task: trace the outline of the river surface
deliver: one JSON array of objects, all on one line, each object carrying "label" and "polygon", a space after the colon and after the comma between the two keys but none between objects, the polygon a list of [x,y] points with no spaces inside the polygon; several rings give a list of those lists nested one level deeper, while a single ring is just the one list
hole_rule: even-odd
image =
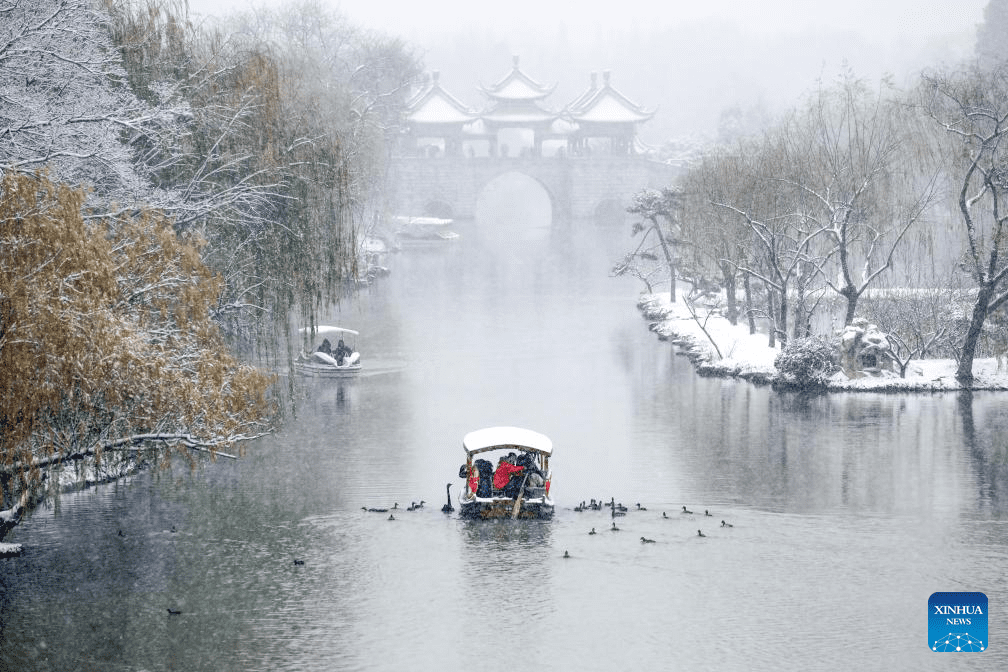
[{"label": "river surface", "polygon": [[[0,561],[0,670],[691,670],[1008,669],[1008,416],[1004,394],[840,395],[806,398],[729,380],[699,378],[687,360],[649,332],[634,305],[639,282],[607,277],[611,262],[632,242],[626,231],[576,224],[569,231],[504,233],[469,221],[452,247],[401,252],[388,260],[393,272],[325,320],[359,330],[365,371],[357,380],[312,382],[307,399],[278,433],[252,444],[240,461],[220,460],[192,473],[183,466],[71,494],[29,516],[7,539],[25,544],[23,557]],[[462,436],[471,429],[500,424],[527,426],[553,438],[553,521],[467,522],[441,512],[448,482],[458,492]],[[983,591],[990,601],[989,651],[970,654],[933,654],[928,639],[928,598],[935,591]],[[590,498],[619,501],[632,508],[613,532],[610,512],[572,510]],[[361,509],[399,505],[393,517]],[[423,498],[419,511],[402,510]]]}]

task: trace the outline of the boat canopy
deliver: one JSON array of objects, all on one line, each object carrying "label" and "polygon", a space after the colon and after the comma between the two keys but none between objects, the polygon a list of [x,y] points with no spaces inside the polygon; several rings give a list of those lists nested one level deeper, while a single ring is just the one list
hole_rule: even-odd
[{"label": "boat canopy", "polygon": [[463,447],[469,455],[497,449],[522,450],[537,452],[549,456],[552,451],[552,441],[543,434],[524,428],[504,426],[486,428],[473,431],[465,435],[463,439]]},{"label": "boat canopy", "polygon": [[[322,325],[318,325],[315,330],[316,338],[319,339],[339,336],[345,334],[359,336],[359,332],[357,331],[336,326]],[[311,328],[306,327],[299,329],[299,333],[305,336],[310,336],[311,332]]]}]

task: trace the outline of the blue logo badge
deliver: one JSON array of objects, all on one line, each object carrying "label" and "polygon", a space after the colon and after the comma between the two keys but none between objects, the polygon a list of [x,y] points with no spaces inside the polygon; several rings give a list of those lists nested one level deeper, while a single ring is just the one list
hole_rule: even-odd
[{"label": "blue logo badge", "polygon": [[929,648],[936,652],[982,652],[988,648],[988,598],[984,593],[974,592],[936,592],[931,595],[928,602],[928,626]]}]

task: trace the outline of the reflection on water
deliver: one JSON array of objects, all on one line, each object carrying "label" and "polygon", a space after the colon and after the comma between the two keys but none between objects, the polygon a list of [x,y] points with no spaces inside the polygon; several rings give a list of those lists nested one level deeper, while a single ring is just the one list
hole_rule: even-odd
[{"label": "reflection on water", "polygon": [[[1006,604],[1006,416],[1001,394],[853,395],[806,397],[695,375],[689,362],[648,332],[632,302],[639,287],[606,274],[627,239],[581,223],[555,226],[546,241],[500,253],[471,222],[453,250],[402,253],[392,258],[392,275],[327,317],[361,331],[365,373],[351,380],[311,381],[295,416],[276,435],[260,441],[239,462],[221,461],[198,471],[158,472],[61,498],[58,508],[37,511],[12,536],[28,548],[24,557],[0,562],[0,669],[291,670],[457,669],[502,664],[559,669],[805,669],[934,667],[923,616],[930,593],[945,590],[981,590],[993,605]],[[447,482],[457,491],[462,435],[492,423],[526,425],[554,439],[553,521],[463,521],[442,511]],[[1005,621],[993,615],[989,650],[972,658],[943,655],[942,667],[996,669],[1008,663]],[[621,501],[633,509],[614,523],[608,510],[574,512],[575,504],[590,499]]]}]

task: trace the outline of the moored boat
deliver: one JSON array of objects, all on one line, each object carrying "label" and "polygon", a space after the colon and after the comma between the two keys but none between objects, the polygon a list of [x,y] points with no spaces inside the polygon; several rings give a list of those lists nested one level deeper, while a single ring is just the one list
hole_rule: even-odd
[{"label": "moored boat", "polygon": [[401,245],[440,244],[448,243],[459,239],[459,234],[447,228],[453,223],[453,219],[422,216],[396,216],[392,218],[397,242]]},{"label": "moored boat", "polygon": [[[325,377],[342,377],[355,375],[361,371],[360,356],[355,344],[360,332],[336,326],[320,325],[313,330],[305,328],[298,330],[305,344],[309,344],[310,353],[302,349],[294,362],[295,370],[302,375]],[[338,341],[333,346],[332,340]]]},{"label": "moored boat", "polygon": [[463,439],[463,448],[466,454],[466,463],[459,469],[459,476],[465,479],[464,492],[459,496],[460,516],[470,518],[551,518],[554,512],[554,502],[550,496],[552,441],[541,433],[519,427],[500,426],[481,429],[466,434]]}]

